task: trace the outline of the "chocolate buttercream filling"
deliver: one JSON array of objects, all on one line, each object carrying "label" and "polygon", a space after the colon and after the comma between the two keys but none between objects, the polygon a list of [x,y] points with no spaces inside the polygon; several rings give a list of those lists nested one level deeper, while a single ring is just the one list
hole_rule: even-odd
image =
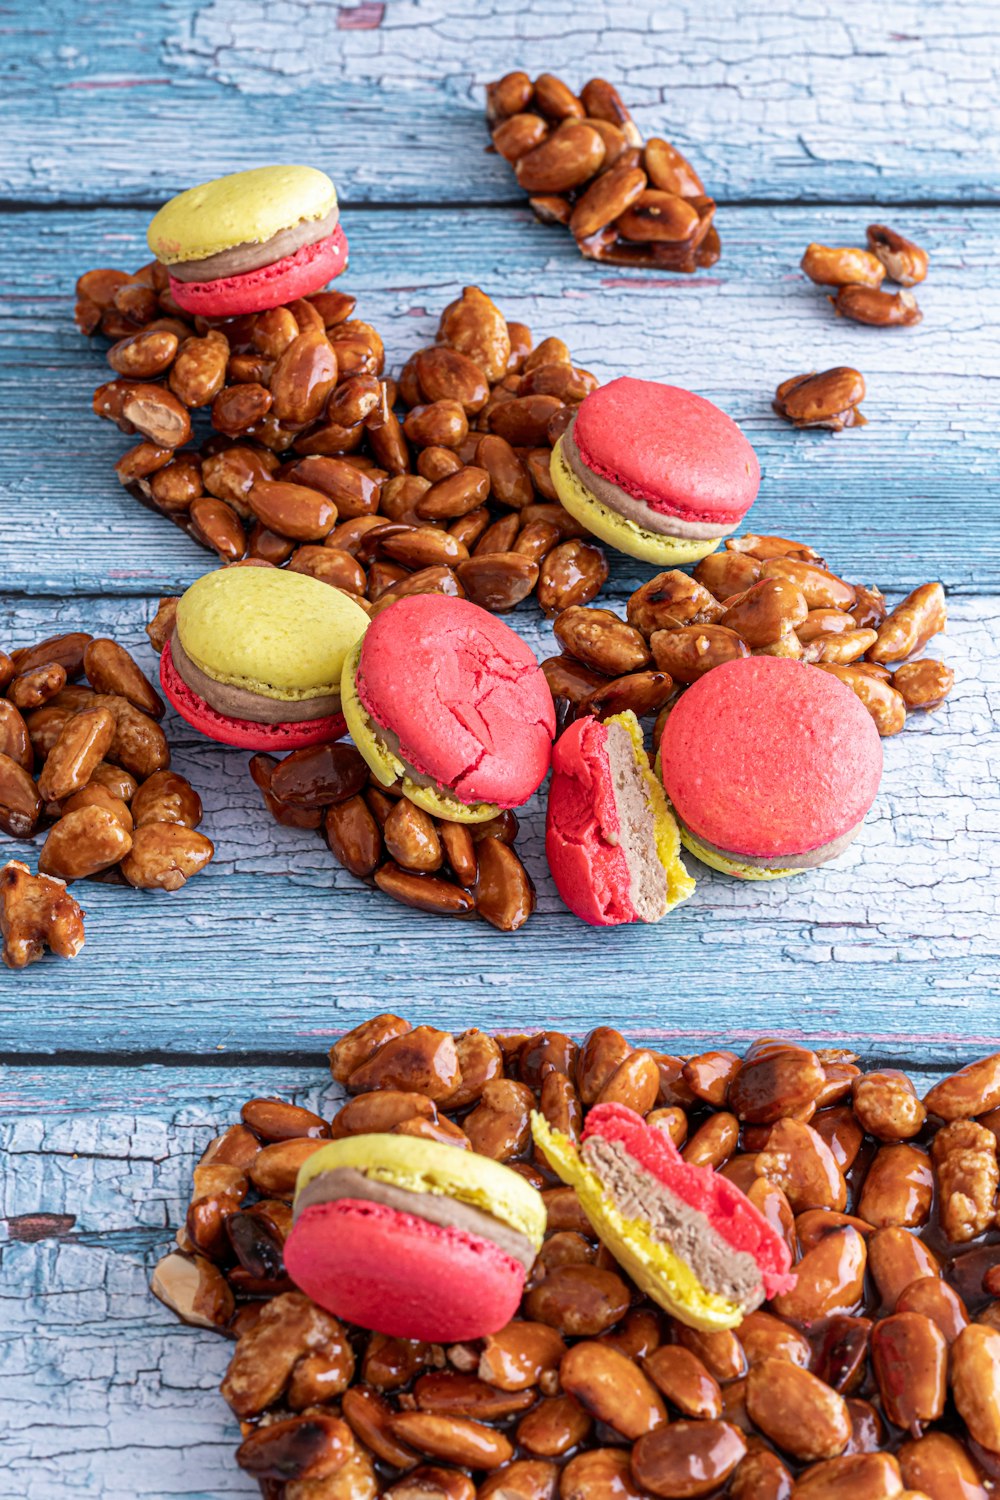
[{"label": "chocolate buttercream filling", "polygon": [[575,416],[563,436],[562,450],[567,466],[574,475],[595,498],[606,507],[645,530],[656,534],[694,540],[703,540],[721,537],[732,528],[723,523],[709,523],[688,521],[656,510],[588,467],[581,454],[574,436]]},{"label": "chocolate buttercream filling", "polygon": [[203,282],[248,273],[294,253],[305,246],[312,245],[331,234],[339,221],[339,208],[335,205],[332,210],[321,219],[304,219],[261,242],[245,242],[199,260],[186,260],[168,265],[169,274],[177,280],[184,282]]},{"label": "chocolate buttercream filling", "polygon": [[190,689],[221,715],[260,724],[310,722],[341,712],[340,693],[318,695],[302,699],[277,698],[213,679],[198,667],[186,653],[175,629],[170,640],[171,657],[178,674]]},{"label": "chocolate buttercream filling", "polygon": [[615,804],[621,829],[620,842],[629,875],[631,903],[644,921],[654,922],[664,915],[667,905],[667,877],[657,852],[655,819],[641,771],[637,765],[631,737],[621,724],[608,723],[606,749],[613,783]]},{"label": "chocolate buttercream filling", "polygon": [[666,1246],[689,1267],[705,1289],[732,1301],[749,1313],[763,1302],[765,1294],[760,1270],[750,1253],[734,1249],[712,1226],[705,1214],[687,1204],[631,1156],[620,1142],[593,1135],[583,1144],[581,1156],[599,1177],[604,1189],[624,1217],[648,1222],[652,1238]]},{"label": "chocolate buttercream filling", "polygon": [[294,1213],[296,1220],[307,1207],[344,1199],[368,1201],[419,1217],[444,1228],[452,1228],[493,1242],[500,1250],[530,1271],[536,1252],[527,1237],[488,1213],[445,1194],[406,1189],[368,1175],[359,1169],[345,1167],[318,1174],[296,1195]]},{"label": "chocolate buttercream filling", "polygon": [[808,851],[795,854],[778,854],[766,856],[755,856],[731,851],[714,844],[690,828],[675,812],[679,826],[689,837],[708,851],[734,863],[752,868],[805,870],[818,867],[824,863],[839,856],[851,843],[860,831],[864,818],[847,832]]}]

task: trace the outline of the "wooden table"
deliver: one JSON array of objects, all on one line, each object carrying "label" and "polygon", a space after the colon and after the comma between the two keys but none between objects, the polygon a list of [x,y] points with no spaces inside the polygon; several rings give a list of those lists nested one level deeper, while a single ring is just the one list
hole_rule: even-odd
[{"label": "wooden table", "polygon": [[[70,627],[115,635],[154,669],[143,629],[160,594],[179,592],[210,565],[206,553],[120,490],[111,470],[123,440],[90,414],[90,392],[106,375],[102,351],[71,326],[72,282],[90,265],[141,265],[150,211],[185,184],[275,159],[313,161],[337,178],[352,252],[344,284],[385,336],[392,367],[433,334],[441,307],[472,281],[540,335],[559,334],[602,380],[624,372],[673,380],[714,398],[744,425],[765,471],[752,526],[811,541],[844,576],[880,582],[893,598],[936,576],[950,592],[950,632],[934,645],[959,674],[949,703],[887,743],[883,791],[860,839],[837,864],[792,882],[743,886],[700,868],[696,896],[658,928],[589,931],[562,909],[543,866],[541,801],[526,811],[524,848],[540,894],[538,915],[515,937],[398,908],[337,870],[316,837],[277,828],[263,812],[240,755],[196,739],[171,720],[176,766],[200,788],[218,856],[206,872],[174,896],[86,885],[87,948],[73,965],[49,960],[0,982],[5,1148],[0,1392],[5,1450],[0,1496],[203,1497],[256,1493],[231,1462],[235,1428],[214,1391],[230,1351],[223,1341],[179,1327],[146,1293],[148,1271],[181,1216],[194,1157],[251,1092],[322,1098],[329,1041],[372,1011],[389,1008],[446,1026],[564,1027],[580,1034],[601,1019],[679,1050],[766,1033],[854,1041],[928,1076],[997,1045],[998,627],[1000,623],[996,252],[1000,11],[988,6],[773,4],[465,0],[288,6],[272,0],[165,0],[146,6],[29,5],[20,0],[4,33],[0,260],[0,641],[11,646]],[[695,278],[621,271],[583,262],[564,233],[534,223],[504,162],[483,152],[482,84],[514,66],[615,80],[645,133],[662,133],[691,155],[718,201],[723,260]],[[797,267],[806,242],[859,243],[870,220],[888,220],[932,251],[919,328],[882,331],[842,322]],[[839,435],[792,431],[769,408],[780,378],[844,362],[865,372],[869,427]],[[604,601],[619,603],[648,572],[619,558]],[[552,653],[551,630],[530,607],[515,622],[541,654]]]}]

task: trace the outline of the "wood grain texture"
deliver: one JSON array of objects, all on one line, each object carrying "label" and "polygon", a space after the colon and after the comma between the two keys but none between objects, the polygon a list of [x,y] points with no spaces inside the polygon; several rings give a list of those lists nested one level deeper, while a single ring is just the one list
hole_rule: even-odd
[{"label": "wood grain texture", "polygon": [[[441,309],[468,281],[484,285],[510,317],[567,339],[577,360],[605,380],[624,373],[661,378],[699,390],[740,420],[761,457],[764,481],[748,525],[810,540],[843,574],[904,591],[930,577],[941,577],[949,589],[1000,592],[1000,515],[996,436],[1000,412],[1000,371],[993,331],[1000,320],[1000,297],[994,275],[994,215],[986,209],[909,210],[898,222],[932,251],[932,274],[918,292],[926,317],[915,329],[874,329],[835,318],[825,295],[797,270],[806,243],[863,241],[864,226],[882,211],[872,203],[847,209],[729,208],[721,216],[725,256],[709,275],[658,277],[587,264],[563,231],[540,225],[524,210],[421,212],[418,235],[411,210],[348,215],[353,260],[340,285],[358,294],[360,314],[381,328],[391,369],[434,335]],[[205,570],[209,556],[164,519],[152,515],[120,489],[112,467],[130,441],[91,413],[92,390],[110,376],[103,339],[85,340],[72,325],[72,285],[80,271],[102,263],[135,268],[145,261],[145,212],[107,211],[12,215],[0,240],[0,556],[7,590],[144,593],[177,591]],[[789,374],[844,363],[857,366],[867,378],[869,426],[837,435],[793,430],[770,410],[774,388]],[[627,589],[649,576],[649,569],[618,557],[613,577]]]},{"label": "wood grain texture", "polygon": [[[147,1294],[148,1272],[180,1220],[196,1155],[250,1092],[275,1093],[330,1112],[335,1097],[322,1056],[335,1036],[379,1008],[455,1028],[564,1026],[577,1033],[612,1017],[631,1035],[681,1052],[776,1033],[824,1042],[852,1036],[871,1059],[909,1060],[922,1092],[942,1070],[999,1046],[998,777],[1000,535],[994,212],[1000,175],[1000,19],[995,6],[891,0],[878,7],[601,0],[584,8],[567,0],[311,0],[156,0],[142,7],[15,3],[2,22],[0,285],[0,646],[76,626],[115,635],[155,669],[142,629],[160,593],[179,591],[207,568],[209,555],[119,490],[111,468],[128,441],[90,415],[90,392],[106,375],[102,341],[87,345],[70,324],[73,279],[92,264],[142,264],[150,208],[191,182],[277,158],[326,166],[338,182],[353,259],[343,282],[384,334],[392,366],[433,333],[441,306],[473,281],[539,334],[558,333],[597,375],[649,374],[703,391],[740,419],[761,456],[766,478],[751,524],[814,541],[838,570],[898,593],[938,575],[952,592],[950,633],[933,646],[959,674],[949,704],[887,743],[884,789],[859,841],[838,864],[793,882],[745,886],[703,870],[695,898],[657,928],[593,933],[562,910],[543,865],[541,798],[525,812],[523,843],[541,909],[518,936],[405,911],[339,872],[317,837],[277,828],[263,812],[241,756],[169,724],[177,765],[201,790],[218,859],[183,892],[159,896],[87,882],[88,946],[74,964],[50,960],[0,982],[0,1161],[0,1500],[205,1500],[258,1494],[232,1461],[238,1432],[216,1390],[231,1346],[178,1323]],[[564,233],[535,224],[505,163],[484,151],[483,83],[514,66],[615,79],[645,133],[662,133],[691,155],[719,202],[724,259],[695,279],[602,269],[582,262]],[[806,242],[855,243],[877,218],[923,241],[934,255],[919,329],[882,332],[840,322],[797,269]],[[840,363],[864,370],[871,426],[839,436],[792,432],[769,409],[774,385],[793,372]],[[606,602],[618,604],[649,571],[618,560]],[[552,651],[550,630],[531,607],[513,618],[542,655]],[[2,839],[2,857],[35,851]]]},{"label": "wood grain texture", "polygon": [[[520,847],[539,892],[539,910],[519,934],[501,935],[478,920],[441,919],[405,909],[339,870],[317,835],[279,828],[265,812],[245,769],[247,757],[197,738],[173,715],[166,721],[177,769],[189,776],[205,800],[205,829],[217,844],[217,860],[180,892],[153,894],[89,882],[75,888],[88,915],[88,944],[77,961],[40,963],[0,989],[0,1051],[22,1053],[72,1048],[115,1051],[310,1050],[390,1001],[447,1024],[533,1028],[541,1017],[579,1032],[613,1011],[634,1029],[692,1042],[785,1027],[859,1036],[907,1051],[916,1036],[934,1046],[965,1035],[970,1043],[988,1041],[1000,956],[1000,894],[989,873],[1000,823],[1000,794],[979,751],[1000,691],[1000,667],[990,643],[1000,625],[996,602],[975,597],[955,602],[950,630],[933,645],[955,667],[959,683],[942,711],[911,717],[903,735],[885,742],[885,773],[879,797],[857,841],[841,859],[815,872],[782,882],[741,883],[691,863],[700,880],[695,895],[661,924],[608,931],[587,928],[562,907],[544,863],[544,799],[538,794],[523,812]],[[19,601],[0,618],[0,638],[19,643],[62,628],[86,628],[119,638],[153,674],[157,664],[141,630],[150,608],[141,600]],[[552,654],[555,640],[547,623],[517,615],[517,624],[539,656]]]},{"label": "wood grain texture", "polygon": [[306,159],[331,170],[346,201],[488,202],[519,197],[508,167],[484,152],[483,85],[513,67],[561,73],[577,88],[596,70],[616,81],[645,134],[664,134],[695,159],[711,191],[726,199],[995,199],[1000,178],[1000,136],[996,130],[999,69],[993,8],[949,0],[929,8],[906,0],[846,9],[832,0],[745,6],[733,0],[600,0],[582,7],[573,0],[390,0],[384,6],[327,0],[292,6],[280,0],[161,0],[151,5],[97,8],[56,0],[4,39],[8,62],[0,112],[5,150],[0,193],[29,201],[154,201],[199,180],[268,160]]}]

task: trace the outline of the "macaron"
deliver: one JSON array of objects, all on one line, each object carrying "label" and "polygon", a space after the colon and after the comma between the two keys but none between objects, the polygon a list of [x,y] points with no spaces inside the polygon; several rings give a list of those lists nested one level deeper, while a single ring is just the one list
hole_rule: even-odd
[{"label": "macaron", "polygon": [[686,1325],[708,1331],[735,1327],[766,1299],[795,1286],[789,1247],[742,1191],[713,1168],[686,1163],[666,1131],[646,1123],[640,1115],[623,1105],[608,1103],[591,1108],[579,1145],[536,1113],[531,1117],[534,1140],[552,1169],[576,1191],[580,1205],[600,1240],[645,1294]]},{"label": "macaron", "polygon": [[476,824],[527,801],[549,770],[555,721],[552,697],[537,660],[522,638],[494,615],[464,599],[428,594],[402,598],[377,615],[345,662],[341,690],[344,712],[352,738],[377,778],[386,786],[400,781],[405,795],[427,812],[455,821]]},{"label": "macaron", "polygon": [[146,234],[150,250],[168,270],[173,298],[184,311],[209,317],[225,318],[262,311],[316,292],[345,268],[349,248],[341,225],[335,188],[328,175],[313,167],[288,165],[258,168],[225,176],[186,190],[167,202],[155,215]]},{"label": "macaron", "polygon": [[186,721],[210,738],[245,749],[283,751],[327,742],[343,735],[347,727],[341,711],[340,682],[345,657],[368,626],[368,616],[348,595],[310,576],[267,567],[234,566],[207,574],[190,587],[179,600],[174,630],[161,655],[160,678],[166,697]]},{"label": "macaron", "polygon": [[334,1141],[313,1153],[299,1169],[293,1208],[294,1222],[284,1248],[285,1269],[299,1288],[323,1308],[352,1323],[394,1337],[446,1343],[485,1336],[504,1326],[516,1313],[527,1275],[543,1240],[547,1216],[541,1194],[519,1174],[492,1159],[439,1142],[393,1134],[365,1134]]},{"label": "macaron", "polygon": [[551,454],[551,475],[560,500],[572,516],[603,541],[632,556],[655,564],[673,566],[697,561],[715,550],[722,538],[737,528],[757,496],[761,470],[754,450],[735,422],[711,402],[684,389],[654,381],[621,377],[587,395]]},{"label": "macaron", "polygon": [[546,824],[546,851],[550,869],[562,900],[582,920],[597,927],[638,921],[656,922],[693,892],[695,884],[679,859],[680,835],[661,786],[650,768],[637,717],[630,710],[602,722],[592,716],[578,719],[567,728],[554,745]]},{"label": "macaron", "polygon": [[788,658],[761,656],[732,660],[706,673],[682,694],[667,719],[659,745],[660,774],[687,849],[712,868],[746,879],[771,879],[811,869],[839,855],[856,835],[877,793],[882,771],[882,745],[873,720],[854,693],[834,676]]}]

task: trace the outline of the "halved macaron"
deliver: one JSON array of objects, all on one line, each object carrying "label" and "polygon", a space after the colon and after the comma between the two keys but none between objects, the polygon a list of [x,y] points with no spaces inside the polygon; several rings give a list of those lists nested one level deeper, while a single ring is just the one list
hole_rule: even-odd
[{"label": "halved macaron", "polygon": [[757,496],[761,470],[754,450],[734,420],[709,401],[684,389],[652,381],[621,377],[587,395],[551,455],[552,480],[564,507],[596,536],[627,554],[655,564],[674,566],[697,561],[715,550],[722,538],[737,528]]},{"label": "halved macaron", "polygon": [[348,595],[308,575],[265,567],[234,566],[206,574],[187,590],[178,603],[175,628],[161,656],[160,675],[164,692],[181,717],[210,738],[245,749],[283,751],[336,740],[347,728],[341,711],[340,684],[344,660],[368,624],[368,616]]},{"label": "halved macaron", "polygon": [[615,925],[636,921],[655,922],[692,893],[695,885],[679,858],[679,832],[660,784],[651,771],[637,718],[627,711],[602,722],[592,716],[575,720],[554,745],[546,827],[546,852],[551,872],[562,900],[578,917],[592,925]]},{"label": "halved macaron", "polygon": [[169,271],[171,291],[179,307],[193,314],[223,318],[262,311],[314,293],[343,271],[347,261],[347,241],[340,223],[336,192],[331,179],[319,169],[303,166],[270,166],[232,174],[187,190],[167,202],[152,219],[147,236],[150,250]]},{"label": "halved macaron", "polygon": [[740,1189],[712,1168],[686,1164],[668,1134],[622,1104],[600,1104],[591,1109],[579,1146],[536,1113],[532,1117],[533,1138],[555,1173],[576,1191],[582,1208],[601,1241],[646,1295],[686,1325],[709,1331],[734,1327],[767,1298],[794,1287],[789,1247]]},{"label": "halved macaron", "polygon": [[711,670],[684,692],[668,716],[659,745],[659,770],[685,846],[708,866],[744,879],[771,879],[811,869],[839,855],[856,836],[878,790],[882,771],[882,746],[875,724],[858,698],[834,676],[788,658],[760,656],[733,660]]},{"label": "halved macaron", "polygon": [[299,1170],[294,1201],[294,1225],[284,1247],[284,1266],[294,1281],[316,1303],[351,1323],[395,1337],[446,1342],[482,1337],[503,1327],[517,1312],[526,1276],[543,1241],[546,1219],[543,1197],[522,1176],[492,1159],[442,1143],[388,1134],[367,1134],[340,1139],[315,1151]]},{"label": "halved macaron", "polygon": [[555,729],[553,699],[537,660],[522,638],[497,617],[467,600],[429,594],[402,598],[379,614],[345,662],[341,690],[345,716],[352,738],[376,776],[386,786],[400,780],[406,796],[433,815],[468,823],[485,821],[528,800],[548,772]]}]

